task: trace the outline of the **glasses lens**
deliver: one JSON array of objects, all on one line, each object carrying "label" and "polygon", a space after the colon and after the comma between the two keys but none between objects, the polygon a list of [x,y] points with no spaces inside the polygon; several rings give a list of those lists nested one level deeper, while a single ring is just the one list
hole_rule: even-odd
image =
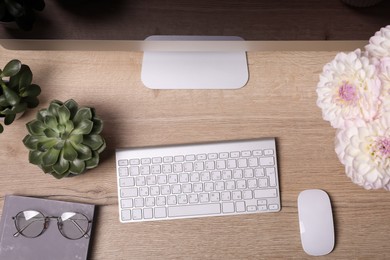
[{"label": "glasses lens", "polygon": [[34,238],[40,235],[44,229],[45,222],[45,218],[43,214],[37,211],[29,210],[28,211],[24,211],[17,214],[15,218],[15,224],[17,229],[19,233],[26,237]]},{"label": "glasses lens", "polygon": [[78,239],[86,235],[89,230],[89,221],[87,217],[82,214],[78,213],[70,212],[66,212],[61,215],[60,220],[60,230],[62,234],[66,237],[70,239]]}]

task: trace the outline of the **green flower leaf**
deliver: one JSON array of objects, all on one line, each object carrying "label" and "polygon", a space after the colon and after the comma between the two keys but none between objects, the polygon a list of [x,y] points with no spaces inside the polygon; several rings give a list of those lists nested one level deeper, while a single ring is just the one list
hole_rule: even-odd
[{"label": "green flower leaf", "polygon": [[37,120],[41,122],[44,122],[44,118],[49,115],[51,115],[50,112],[49,113],[47,109],[40,109],[42,110],[38,111],[37,116]]},{"label": "green flower leaf", "polygon": [[44,152],[56,145],[58,141],[57,140],[56,138],[46,138],[44,139],[39,141],[37,145],[37,149],[40,151]]},{"label": "green flower leaf", "polygon": [[[70,166],[68,161],[64,158],[64,151],[62,150],[59,156],[57,163],[52,166],[53,170],[54,170],[55,174],[62,175],[58,178],[61,178],[66,176],[70,173],[68,171]],[[57,177],[54,175],[53,175],[53,176]],[[62,176],[63,175],[65,176]]]},{"label": "green flower leaf", "polygon": [[28,131],[31,135],[44,135],[44,130],[46,129],[45,125],[41,121],[35,120],[33,120],[26,124]]},{"label": "green flower leaf", "polygon": [[102,132],[103,128],[103,122],[100,118],[96,117],[94,118],[93,119],[93,128],[91,132],[91,134],[100,134]]},{"label": "green flower leaf", "polygon": [[70,162],[70,167],[69,171],[73,174],[80,174],[84,172],[86,168],[85,162],[81,160],[77,159],[75,160]]},{"label": "green flower leaf", "polygon": [[11,77],[17,74],[20,70],[22,65],[20,61],[18,60],[11,60],[11,61],[7,63],[3,70],[1,74],[2,77]]},{"label": "green flower leaf", "polygon": [[57,138],[59,137],[59,133],[58,133],[52,129],[50,128],[48,128],[43,131],[46,137],[53,138]]},{"label": "green flower leaf", "polygon": [[72,143],[73,146],[76,146],[82,143],[83,139],[83,135],[79,134],[81,135],[71,134],[73,135],[69,136],[68,140]]},{"label": "green flower leaf", "polygon": [[73,123],[74,122],[76,126],[82,122],[86,120],[91,120],[92,118],[92,112],[90,108],[84,107],[85,108],[80,108],[75,115],[73,119]]},{"label": "green flower leaf", "polygon": [[64,125],[69,121],[70,117],[70,113],[69,109],[65,106],[64,105],[62,106],[58,109],[58,114],[59,124]]},{"label": "green flower leaf", "polygon": [[61,106],[64,105],[59,101],[58,101],[54,100],[56,101],[52,101],[49,106],[48,111],[51,115],[56,116],[58,115],[58,111]]},{"label": "green flower leaf", "polygon": [[93,122],[89,120],[84,120],[80,122],[79,122],[75,128],[72,132],[72,134],[78,135],[81,134],[85,135],[90,133],[93,127]]},{"label": "green flower leaf", "polygon": [[16,114],[14,113],[10,113],[12,114],[7,114],[5,115],[4,124],[6,125],[8,125],[13,124],[11,123],[15,120]]},{"label": "green flower leaf", "polygon": [[26,89],[31,85],[32,81],[32,73],[28,65],[23,64],[21,67],[20,71],[19,86],[19,90],[21,91]]},{"label": "green flower leaf", "polygon": [[93,152],[93,155],[91,159],[86,161],[85,160],[86,167],[87,169],[91,169],[97,167],[99,163],[99,154],[97,152]]},{"label": "green flower leaf", "polygon": [[29,149],[32,150],[36,150],[37,148],[38,143],[44,139],[45,137],[43,136],[27,135],[23,140],[24,145]]},{"label": "green flower leaf", "polygon": [[2,124],[0,124],[0,132],[1,134],[4,130],[4,126],[3,128]]},{"label": "green flower leaf", "polygon": [[64,159],[69,160],[67,161],[72,161],[76,159],[77,157],[77,152],[73,147],[69,141],[66,141],[64,145],[62,152],[63,150],[63,155]]},{"label": "green flower leaf", "polygon": [[103,138],[99,135],[86,135],[88,136],[84,136],[83,144],[89,146],[92,150],[96,151],[97,150],[102,146],[103,146],[105,142]]},{"label": "green flower leaf", "polygon": [[57,161],[59,157],[60,153],[60,150],[59,150],[52,148],[50,149],[44,153],[42,157],[42,161],[43,165],[49,166],[54,165]]},{"label": "green flower leaf", "polygon": [[72,99],[68,100],[63,104],[69,109],[69,110],[71,114],[72,115],[69,117],[73,119],[76,114],[78,110],[78,106],[77,102],[76,102]]},{"label": "green flower leaf", "polygon": [[40,86],[35,84],[32,84],[27,87],[22,89],[20,93],[20,96],[25,97],[36,97],[41,93],[41,89]]},{"label": "green flower leaf", "polygon": [[58,124],[56,117],[52,116],[49,115],[44,118],[44,122],[46,126],[50,128],[55,129],[57,128]]},{"label": "green flower leaf", "polygon": [[8,87],[6,85],[2,84],[3,93],[7,102],[11,105],[13,106],[19,103],[20,102],[20,98],[18,94]]},{"label": "green flower leaf", "polygon": [[4,95],[1,95],[0,98],[0,107],[6,107],[10,105],[7,101]]},{"label": "green flower leaf", "polygon": [[27,107],[30,108],[34,108],[38,106],[39,104],[39,99],[37,97],[29,96],[30,97],[23,98],[23,102],[24,101],[27,103]]},{"label": "green flower leaf", "polygon": [[41,165],[42,163],[42,158],[43,152],[37,151],[39,150],[33,150],[35,151],[30,151],[29,154],[29,162],[32,164],[37,165]]},{"label": "green flower leaf", "polygon": [[89,147],[82,144],[76,144],[71,142],[71,143],[73,147],[77,152],[78,153],[78,157],[77,158],[84,161],[92,158],[92,152],[90,148]]},{"label": "green flower leaf", "polygon": [[19,113],[26,111],[27,107],[27,103],[20,103],[16,105],[13,108],[14,113],[18,114]]}]

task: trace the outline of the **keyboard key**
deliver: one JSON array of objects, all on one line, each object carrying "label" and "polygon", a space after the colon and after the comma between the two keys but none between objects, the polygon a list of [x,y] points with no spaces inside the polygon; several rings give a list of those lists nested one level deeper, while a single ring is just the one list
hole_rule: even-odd
[{"label": "keyboard key", "polygon": [[194,163],[194,170],[197,171],[203,171],[204,169],[204,162],[202,161],[198,161]]},{"label": "keyboard key", "polygon": [[219,153],[219,158],[221,159],[225,159],[229,158],[229,153],[227,152],[221,152],[223,153]]},{"label": "keyboard key", "polygon": [[149,207],[155,206],[155,198],[153,197],[149,197],[145,199],[145,204],[148,208]]},{"label": "keyboard key", "polygon": [[168,216],[171,217],[189,216],[200,215],[220,214],[221,212],[221,207],[219,203],[214,203],[210,204],[205,204],[191,205],[177,206],[173,206],[168,208]]},{"label": "keyboard key", "polygon": [[198,195],[196,194],[190,194],[188,198],[190,204],[191,203],[198,203],[199,201]]},{"label": "keyboard key", "polygon": [[151,158],[142,158],[141,160],[141,164],[151,164]]},{"label": "keyboard key", "polygon": [[[134,201],[134,206],[137,207],[143,207],[144,205],[144,200],[141,198],[135,198]],[[134,216],[134,212],[133,210],[133,214]]]},{"label": "keyboard key", "polygon": [[255,190],[254,192],[254,196],[256,199],[261,198],[266,198],[277,197],[277,190],[275,189],[265,189],[261,190]]},{"label": "keyboard key", "polygon": [[138,220],[142,219],[142,210],[140,209],[135,209],[131,212],[133,213],[133,218],[134,220]]},{"label": "keyboard key", "polygon": [[178,156],[175,156],[174,159],[175,162],[184,162],[184,156],[182,155]]},{"label": "keyboard key", "polygon": [[265,158],[260,158],[260,165],[263,166],[273,166],[274,164],[274,158],[272,157],[263,157]]},{"label": "keyboard key", "polygon": [[138,196],[138,189],[136,188],[122,188],[121,191],[121,196],[122,198],[129,197],[134,197]]},{"label": "keyboard key", "polygon": [[132,177],[128,178],[121,178],[120,181],[120,187],[128,187],[133,186],[135,185],[134,178]]},{"label": "keyboard key", "polygon": [[197,157],[197,160],[206,160],[207,159],[207,155],[205,154],[199,154],[195,157]]},{"label": "keyboard key", "polygon": [[279,208],[280,207],[276,204],[270,204],[268,208],[271,210],[278,210]]},{"label": "keyboard key", "polygon": [[144,218],[147,219],[152,219],[153,217],[153,210],[150,208],[145,208],[144,211]]},{"label": "keyboard key", "polygon": [[236,203],[236,211],[239,212],[245,212],[246,210],[245,202],[241,201],[237,202]]},{"label": "keyboard key", "polygon": [[249,212],[253,212],[257,210],[257,206],[253,205],[249,205],[251,206],[247,206],[247,211]]},{"label": "keyboard key", "polygon": [[176,205],[177,203],[177,197],[175,195],[171,195],[167,197],[167,204],[170,205]]},{"label": "keyboard key", "polygon": [[251,151],[242,151],[241,154],[241,156],[246,157],[252,156],[251,155]]},{"label": "keyboard key", "polygon": [[121,217],[122,221],[126,221],[131,219],[131,214],[130,210],[122,210],[121,213]]},{"label": "keyboard key", "polygon": [[166,208],[164,207],[158,207],[154,209],[155,213],[155,217],[158,218],[163,218],[167,217]]},{"label": "keyboard key", "polygon": [[130,161],[130,165],[136,165],[140,164],[140,160],[138,159],[131,159]]},{"label": "keyboard key", "polygon": [[233,213],[234,211],[234,203],[230,202],[224,202],[226,203],[222,203],[222,211],[225,213]]},{"label": "keyboard key", "polygon": [[172,163],[173,161],[173,157],[171,156],[165,156],[167,157],[163,157],[163,162],[166,163]]},{"label": "keyboard key", "polygon": [[263,154],[262,150],[257,150],[253,151],[253,156],[262,156]]},{"label": "keyboard key", "polygon": [[159,207],[160,206],[166,205],[166,197],[162,196],[158,196],[160,197],[157,197],[156,203]]},{"label": "keyboard key", "polygon": [[130,169],[130,174],[131,176],[135,176],[139,175],[139,167],[137,166],[131,166]]},{"label": "keyboard key", "polygon": [[195,161],[196,158],[195,155],[187,155],[186,157],[185,155],[185,160],[188,161]]},{"label": "keyboard key", "polygon": [[264,151],[264,155],[266,156],[275,154],[273,153],[275,152],[271,149],[267,149],[265,150]]},{"label": "keyboard key", "polygon": [[152,163],[154,164],[158,164],[162,163],[162,158],[160,157],[156,157],[152,158]]},{"label": "keyboard key", "polygon": [[126,167],[120,167],[119,170],[119,176],[121,177],[125,177],[129,175],[128,170],[128,168]]},{"label": "keyboard key", "polygon": [[124,208],[132,208],[133,206],[133,200],[131,199],[122,199],[121,202],[121,207]]},{"label": "keyboard key", "polygon": [[276,185],[276,175],[275,168],[266,168],[266,174],[269,179],[269,185],[273,187],[277,186]]},{"label": "keyboard key", "polygon": [[128,164],[128,160],[127,159],[123,159],[118,161],[118,166],[127,166]]},{"label": "keyboard key", "polygon": [[216,153],[212,153],[208,154],[208,159],[210,160],[214,160],[218,158],[218,154]]}]

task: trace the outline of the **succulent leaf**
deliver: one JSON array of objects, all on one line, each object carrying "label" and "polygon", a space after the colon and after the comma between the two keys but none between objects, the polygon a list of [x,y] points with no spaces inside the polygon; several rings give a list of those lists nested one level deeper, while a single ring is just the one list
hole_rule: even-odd
[{"label": "succulent leaf", "polygon": [[26,124],[28,130],[31,135],[44,135],[44,131],[46,128],[43,122],[38,120],[33,120]]},{"label": "succulent leaf", "polygon": [[100,134],[102,132],[103,128],[103,121],[99,118],[95,117],[93,120],[93,128],[91,132],[91,134]]},{"label": "succulent leaf", "polygon": [[29,152],[29,162],[35,165],[41,165],[42,163],[42,159],[41,159],[43,154],[44,153],[38,150],[33,150]]},{"label": "succulent leaf", "polygon": [[92,152],[90,148],[89,147],[82,144],[75,144],[71,142],[71,143],[73,147],[76,151],[78,155],[78,157],[77,158],[84,161],[92,158]]},{"label": "succulent leaf", "polygon": [[69,169],[72,174],[80,174],[84,172],[86,168],[85,162],[82,160],[77,159],[70,162],[70,169]]},{"label": "succulent leaf", "polygon": [[20,61],[14,59],[7,63],[3,70],[1,74],[1,77],[11,77],[17,74],[20,70],[22,65]]},{"label": "succulent leaf", "polygon": [[65,106],[64,105],[62,106],[58,109],[58,116],[59,122],[57,122],[61,125],[65,125],[68,122],[70,117],[70,113],[69,109]]},{"label": "succulent leaf", "polygon": [[83,144],[87,145],[88,146],[93,150],[98,150],[104,143],[104,142],[103,138],[99,135],[89,135],[84,137]]},{"label": "succulent leaf", "polygon": [[73,147],[70,142],[65,142],[63,150],[63,155],[64,159],[69,160],[67,161],[72,161],[76,159],[77,157],[77,152]]},{"label": "succulent leaf", "polygon": [[68,160],[66,160],[63,156],[63,149],[62,152],[61,152],[57,162],[53,166],[54,173],[61,175],[66,174],[69,169],[69,164],[70,164]]},{"label": "succulent leaf", "polygon": [[81,123],[86,120],[90,120],[92,117],[92,112],[90,108],[80,108],[76,113],[73,119],[73,123],[74,121],[75,125],[77,125]]},{"label": "succulent leaf", "polygon": [[74,118],[78,110],[78,104],[72,99],[69,100],[64,103],[64,104],[69,110],[71,114],[71,118]]},{"label": "succulent leaf", "polygon": [[45,118],[44,122],[46,126],[53,129],[57,128],[58,123],[56,117],[54,116],[50,116],[50,115],[46,117]]},{"label": "succulent leaf", "polygon": [[9,125],[15,120],[16,114],[6,114],[5,116],[4,123],[5,125]]},{"label": "succulent leaf", "polygon": [[23,90],[27,88],[31,85],[32,81],[32,73],[29,67],[28,66],[23,64],[21,67],[20,71],[19,86],[19,90]]},{"label": "succulent leaf", "polygon": [[38,150],[42,152],[44,152],[51,148],[57,144],[57,139],[55,138],[45,138],[47,139],[42,139],[38,142],[37,147]]},{"label": "succulent leaf", "polygon": [[19,103],[21,98],[19,96],[16,92],[13,91],[8,87],[4,84],[2,84],[2,88],[4,96],[8,103],[12,106],[13,106]]},{"label": "succulent leaf", "polygon": [[48,166],[53,165],[58,161],[58,158],[61,151],[54,148],[51,148],[45,152],[42,157],[42,162],[43,164]]},{"label": "succulent leaf", "polygon": [[[41,89],[38,85],[34,84],[31,84],[26,87],[22,88],[20,94],[23,97],[36,97],[41,93]],[[19,80],[22,81],[22,80],[23,79]]]},{"label": "succulent leaf", "polygon": [[72,134],[78,135],[83,134],[89,134],[91,131],[93,127],[93,122],[89,120],[84,120],[78,123],[78,124],[72,132]]},{"label": "succulent leaf", "polygon": [[86,167],[87,169],[91,169],[97,167],[97,166],[99,163],[99,156],[98,152],[93,152],[93,154],[92,158],[86,161],[85,164],[86,162]]},{"label": "succulent leaf", "polygon": [[1,134],[4,130],[4,127],[0,124],[0,132]]}]

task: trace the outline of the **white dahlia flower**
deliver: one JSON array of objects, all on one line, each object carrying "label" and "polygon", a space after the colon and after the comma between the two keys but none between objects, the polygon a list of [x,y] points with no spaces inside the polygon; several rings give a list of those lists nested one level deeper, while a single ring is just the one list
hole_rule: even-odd
[{"label": "white dahlia flower", "polygon": [[383,112],[385,112],[390,111],[390,55],[389,57],[385,57],[380,59],[378,64],[377,65],[378,77],[379,77],[381,81],[382,91],[380,98],[383,104]]},{"label": "white dahlia flower", "polygon": [[351,126],[345,129],[339,129],[336,135],[335,150],[340,160],[345,166],[347,176],[355,183],[367,189],[375,189],[384,188],[390,191],[390,113],[386,113],[379,119],[360,127]]},{"label": "white dahlia flower", "polygon": [[350,125],[362,125],[366,122],[372,121],[377,116],[380,103],[379,97],[381,90],[381,83],[376,72],[375,66],[370,63],[368,58],[361,54],[360,48],[353,52],[337,54],[334,60],[324,66],[317,88],[317,104],[322,110],[323,119],[329,121],[334,128],[344,128]]},{"label": "white dahlia flower", "polygon": [[390,56],[390,25],[387,26],[382,28],[378,31],[369,40],[369,44],[365,46],[365,48],[367,52],[369,57],[372,58],[374,62],[384,57],[386,57]]}]

